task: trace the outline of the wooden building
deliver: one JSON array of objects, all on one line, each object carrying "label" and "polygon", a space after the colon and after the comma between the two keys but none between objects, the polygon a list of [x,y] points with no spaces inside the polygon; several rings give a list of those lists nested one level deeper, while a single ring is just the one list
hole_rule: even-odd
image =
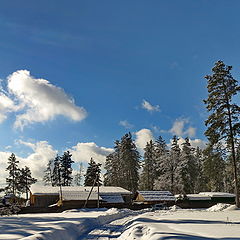
[{"label": "wooden building", "polygon": [[134,197],[133,202],[135,204],[141,205],[139,204],[141,204],[149,206],[156,204],[164,203],[165,205],[170,206],[175,204],[175,197],[171,192],[167,191],[137,191]]},{"label": "wooden building", "polygon": [[[33,186],[31,189],[30,203],[32,207],[45,208],[49,207],[54,206],[61,202],[64,208],[80,208],[84,207],[84,205],[91,189],[91,187],[85,187],[81,186],[75,187],[69,186],[71,187],[63,187],[61,192],[59,187],[51,187],[47,186],[39,187]],[[127,207],[131,202],[131,192],[127,190],[120,187],[100,186],[99,189],[99,197],[98,194],[98,188],[94,187],[90,196],[87,203],[87,207],[98,207],[98,199],[100,203],[100,207]]]},{"label": "wooden building", "polygon": [[219,192],[201,192],[198,194],[188,194],[184,196],[182,195],[175,195],[176,199],[176,203],[179,207],[184,208],[208,208],[218,203],[223,203],[234,204],[235,202],[235,194]]}]

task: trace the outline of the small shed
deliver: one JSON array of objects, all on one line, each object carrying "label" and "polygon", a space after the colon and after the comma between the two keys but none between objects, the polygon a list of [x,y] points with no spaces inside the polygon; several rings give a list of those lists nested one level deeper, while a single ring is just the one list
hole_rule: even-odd
[{"label": "small shed", "polygon": [[137,204],[142,204],[151,205],[160,203],[164,203],[169,206],[174,205],[175,201],[175,196],[169,191],[137,191],[134,197],[134,203]]}]

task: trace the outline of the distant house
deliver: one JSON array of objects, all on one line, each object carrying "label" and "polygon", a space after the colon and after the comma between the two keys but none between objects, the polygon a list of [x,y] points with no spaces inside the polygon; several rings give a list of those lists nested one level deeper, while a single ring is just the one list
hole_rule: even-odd
[{"label": "distant house", "polygon": [[182,196],[184,195],[175,195],[176,199],[176,204],[182,208],[207,208],[212,206],[218,203],[225,203],[234,204],[235,202],[235,194],[219,192],[201,192],[198,194],[189,194]]},{"label": "distant house", "polygon": [[[79,208],[83,207],[89,195],[91,187],[85,187],[81,186],[75,187],[69,186],[71,187],[62,187],[62,193],[59,187],[51,187],[47,186],[39,187],[33,186],[31,189],[31,193],[30,202],[32,207],[40,207],[45,208],[51,206],[55,204],[60,200],[62,195],[62,203],[64,208]],[[131,192],[127,190],[120,187],[100,186],[99,189],[99,197],[97,187],[94,187],[92,192],[89,198],[87,203],[87,207],[97,207],[98,198],[100,202],[100,207],[123,207],[131,203]]]},{"label": "distant house", "polygon": [[137,191],[135,195],[133,200],[134,202],[134,204],[139,204],[152,205],[160,203],[164,203],[169,206],[174,205],[175,201],[175,197],[171,192],[167,191]]}]

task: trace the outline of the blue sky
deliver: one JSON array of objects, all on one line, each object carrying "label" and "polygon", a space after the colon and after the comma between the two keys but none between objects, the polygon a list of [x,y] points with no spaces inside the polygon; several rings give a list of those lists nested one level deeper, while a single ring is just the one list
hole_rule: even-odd
[{"label": "blue sky", "polygon": [[[209,73],[215,61],[222,60],[227,64],[233,66],[233,76],[238,78],[240,65],[239,58],[240,48],[239,13],[240,5],[239,1],[206,0],[192,1],[183,0],[157,1],[112,1],[108,0],[96,1],[63,1],[59,0],[45,1],[18,1],[2,1],[0,11],[0,76],[3,94],[13,101],[11,107],[0,108],[1,123],[0,128],[0,140],[1,162],[5,161],[5,153],[14,152],[27,161],[34,161],[33,165],[41,161],[41,156],[45,151],[36,147],[38,143],[51,151],[50,155],[57,151],[61,152],[67,149],[78,151],[77,144],[92,143],[87,154],[81,150],[79,154],[88,162],[92,149],[103,157],[113,146],[113,142],[128,131],[138,134],[133,136],[143,142],[150,137],[161,135],[168,141],[175,133],[180,137],[190,136],[192,140],[196,139],[204,141],[204,122],[206,115],[202,99],[206,98],[206,83],[204,76]],[[32,83],[24,83],[17,89],[9,87],[9,76],[14,73],[19,74],[12,84],[22,80],[24,73],[17,70],[27,70]],[[42,101],[38,99],[36,79],[44,79],[48,81],[46,89],[41,87]],[[48,109],[48,100],[49,88],[52,92],[57,105]],[[65,104],[71,104],[69,114],[60,115],[59,110],[69,108]],[[16,126],[16,119],[21,118],[25,118],[24,126]],[[61,106],[58,93],[62,93],[66,98]],[[35,117],[37,113],[46,113],[45,118]],[[37,100],[37,107],[30,104]]]}]

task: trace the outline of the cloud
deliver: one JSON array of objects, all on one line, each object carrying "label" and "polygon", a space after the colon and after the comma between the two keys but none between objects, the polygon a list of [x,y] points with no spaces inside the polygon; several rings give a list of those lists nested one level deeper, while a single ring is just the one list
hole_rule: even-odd
[{"label": "cloud", "polygon": [[31,170],[34,177],[38,178],[39,181],[41,181],[43,177],[44,173],[43,173],[47,166],[47,164],[50,159],[54,159],[56,157],[57,151],[46,141],[40,141],[35,143],[27,142],[20,140],[18,142],[32,149],[33,153],[29,154],[26,158],[20,158],[20,166],[24,167],[25,166],[29,166]]},{"label": "cloud", "polygon": [[[22,168],[25,166],[29,167],[32,173],[32,176],[38,179],[39,182],[41,182],[44,174],[44,170],[46,169],[48,161],[51,159],[55,158],[57,151],[53,149],[53,147],[46,141],[40,141],[35,143],[27,142],[20,140],[19,139],[18,143],[26,146],[32,149],[33,152],[28,155],[28,156],[24,158],[17,155],[16,156],[17,160],[19,160],[19,167]],[[6,186],[5,185],[6,181],[6,177],[8,177],[8,172],[4,170],[7,168],[7,161],[12,152],[7,151],[5,152],[0,152],[0,162],[1,166],[0,173],[0,187]]]},{"label": "cloud", "polygon": [[191,126],[186,129],[185,130],[185,125],[189,123],[189,120],[186,118],[179,118],[175,120],[172,127],[172,128],[168,131],[174,135],[181,136],[182,136],[186,135],[190,137],[194,137],[196,132],[196,128],[191,127]]},{"label": "cloud", "polygon": [[2,123],[7,117],[7,113],[11,112],[16,111],[20,108],[19,107],[15,105],[13,100],[12,100],[4,93],[0,90],[0,123]]},{"label": "cloud", "polygon": [[142,152],[146,145],[150,140],[154,140],[154,137],[152,131],[148,129],[142,129],[137,132],[135,132],[136,138],[135,143],[138,149]]},{"label": "cloud", "polygon": [[72,154],[72,157],[74,161],[80,163],[80,162],[87,163],[89,162],[91,157],[97,162],[102,164],[104,165],[105,164],[106,156],[113,152],[113,149],[111,148],[107,148],[98,146],[96,143],[92,142],[87,142],[85,143],[79,143],[75,146],[74,146],[69,150]]},{"label": "cloud", "polygon": [[119,122],[119,125],[125,127],[126,129],[130,129],[134,127],[134,125],[130,123],[126,120],[123,120]]},{"label": "cloud", "polygon": [[141,103],[142,108],[150,112],[160,112],[160,106],[158,105],[153,106],[155,105],[153,105],[149,102],[143,99],[142,104]]},{"label": "cloud", "polygon": [[[16,143],[27,147],[31,149],[32,153],[29,154],[25,157],[23,157],[16,155],[16,157],[19,161],[19,167],[21,168],[25,166],[29,167],[32,173],[32,176],[38,179],[38,183],[42,185],[42,181],[44,174],[44,170],[46,169],[48,161],[56,157],[58,151],[53,148],[53,146],[46,141],[28,142],[30,141],[17,140]],[[106,156],[113,152],[113,148],[107,148],[98,146],[95,142],[89,142],[83,143],[79,142],[74,146],[68,149],[72,155],[72,159],[76,162],[73,164],[74,172],[78,171],[79,165],[76,164],[81,162],[86,165],[89,161],[92,156],[97,163],[105,164]],[[7,160],[11,154],[8,149],[4,152],[0,152],[0,166],[1,164],[0,173],[0,187],[6,186],[6,177],[8,176],[8,172],[4,170],[7,168]]]},{"label": "cloud", "polygon": [[0,121],[3,121],[6,117],[6,112],[18,112],[14,126],[17,128],[23,129],[26,125],[38,122],[42,123],[47,121],[52,120],[57,116],[61,115],[66,117],[74,121],[80,121],[86,118],[87,114],[86,110],[82,107],[76,106],[73,99],[68,96],[64,91],[64,90],[52,84],[48,81],[44,79],[37,79],[30,75],[30,72],[26,70],[19,70],[8,76],[8,92],[11,97],[6,96],[2,91],[0,97],[1,102],[0,105]]}]

